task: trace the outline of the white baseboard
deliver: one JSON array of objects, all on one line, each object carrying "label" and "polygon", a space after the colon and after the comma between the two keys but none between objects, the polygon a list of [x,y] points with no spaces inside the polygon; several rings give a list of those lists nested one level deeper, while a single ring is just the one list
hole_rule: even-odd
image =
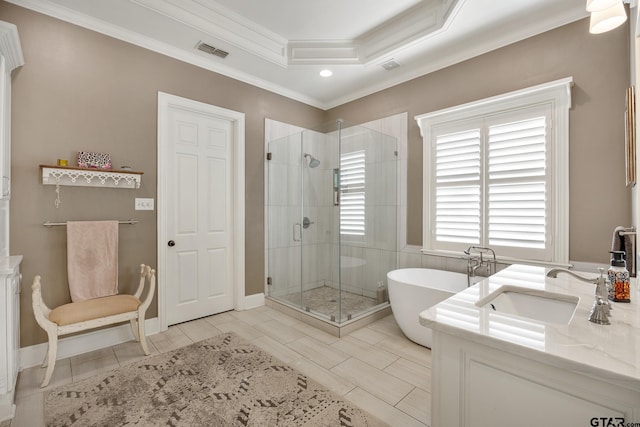
[{"label": "white baseboard", "polygon": [[238,310],[246,310],[263,306],[265,305],[265,297],[264,293],[260,293],[251,295],[244,297],[242,307]]},{"label": "white baseboard", "polygon": [[[118,326],[94,331],[75,336],[59,339],[58,344],[57,359],[62,359],[107,347],[130,341],[134,339],[129,323]],[[19,351],[20,370],[31,367],[41,365],[45,357],[47,350],[47,343],[43,343],[35,345],[21,348]],[[145,320],[145,330],[147,336],[160,332],[160,325],[157,317]]]}]

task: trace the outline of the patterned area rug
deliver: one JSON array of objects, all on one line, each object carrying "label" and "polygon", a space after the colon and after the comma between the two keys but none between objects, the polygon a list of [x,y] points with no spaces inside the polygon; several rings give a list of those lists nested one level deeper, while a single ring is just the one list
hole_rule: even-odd
[{"label": "patterned area rug", "polygon": [[47,426],[279,426],[381,426],[385,424],[353,406],[315,382],[232,333],[226,333],[171,352],[146,358],[113,371],[54,389],[45,397],[45,420]]}]

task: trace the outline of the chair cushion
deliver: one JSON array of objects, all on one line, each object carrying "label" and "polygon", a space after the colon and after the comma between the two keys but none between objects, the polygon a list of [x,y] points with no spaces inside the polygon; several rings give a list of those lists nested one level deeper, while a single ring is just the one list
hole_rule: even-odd
[{"label": "chair cushion", "polygon": [[77,323],[119,314],[136,311],[141,303],[139,299],[131,295],[115,295],[110,296],[69,303],[58,307],[52,310],[49,314],[49,320],[61,326]]}]

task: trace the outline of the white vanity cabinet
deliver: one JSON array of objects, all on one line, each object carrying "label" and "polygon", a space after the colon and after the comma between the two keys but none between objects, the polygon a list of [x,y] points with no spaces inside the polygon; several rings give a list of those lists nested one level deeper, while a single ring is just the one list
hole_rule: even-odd
[{"label": "white vanity cabinet", "polygon": [[0,261],[0,378],[0,422],[13,418],[15,410],[14,400],[15,390],[19,366],[19,355],[20,341],[19,337],[20,321],[20,284],[21,280],[20,267],[22,256],[10,256]]},{"label": "white vanity cabinet", "polygon": [[[535,351],[531,355],[523,356],[435,331],[432,355],[432,427],[487,427],[527,427],[552,426],[575,427],[617,425],[640,421],[640,390],[627,387],[626,382],[598,376],[597,372],[580,372],[580,366],[562,368],[535,360]],[[603,424],[603,418],[608,421]]]},{"label": "white vanity cabinet", "polygon": [[[432,427],[525,427],[558,426],[568,427],[640,425],[640,291],[637,280],[633,278],[631,303],[614,303],[609,326],[587,321],[594,299],[595,286],[562,273],[555,278],[547,277],[545,267],[513,265],[419,314],[421,325],[431,328],[433,333],[431,383]],[[537,311],[521,310],[521,316],[506,310],[504,304],[487,304],[485,299],[504,291],[505,287],[511,290],[524,288],[549,298],[559,294],[578,299],[570,318],[554,318],[548,305],[539,305]],[[583,273],[594,278],[597,273]]]}]

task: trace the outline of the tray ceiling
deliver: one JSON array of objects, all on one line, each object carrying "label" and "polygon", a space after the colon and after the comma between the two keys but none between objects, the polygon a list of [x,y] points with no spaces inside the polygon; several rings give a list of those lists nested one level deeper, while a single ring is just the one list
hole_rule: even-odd
[{"label": "tray ceiling", "polygon": [[[327,109],[585,17],[584,0],[540,0],[532,1],[494,0],[329,0],[318,1],[298,0],[89,0],[7,0],[12,3],[74,23],[281,94],[320,108]],[[334,71],[330,78],[320,77],[319,71],[326,68]],[[212,54],[211,47],[229,55]],[[197,49],[201,42],[208,45],[208,49]]]}]

